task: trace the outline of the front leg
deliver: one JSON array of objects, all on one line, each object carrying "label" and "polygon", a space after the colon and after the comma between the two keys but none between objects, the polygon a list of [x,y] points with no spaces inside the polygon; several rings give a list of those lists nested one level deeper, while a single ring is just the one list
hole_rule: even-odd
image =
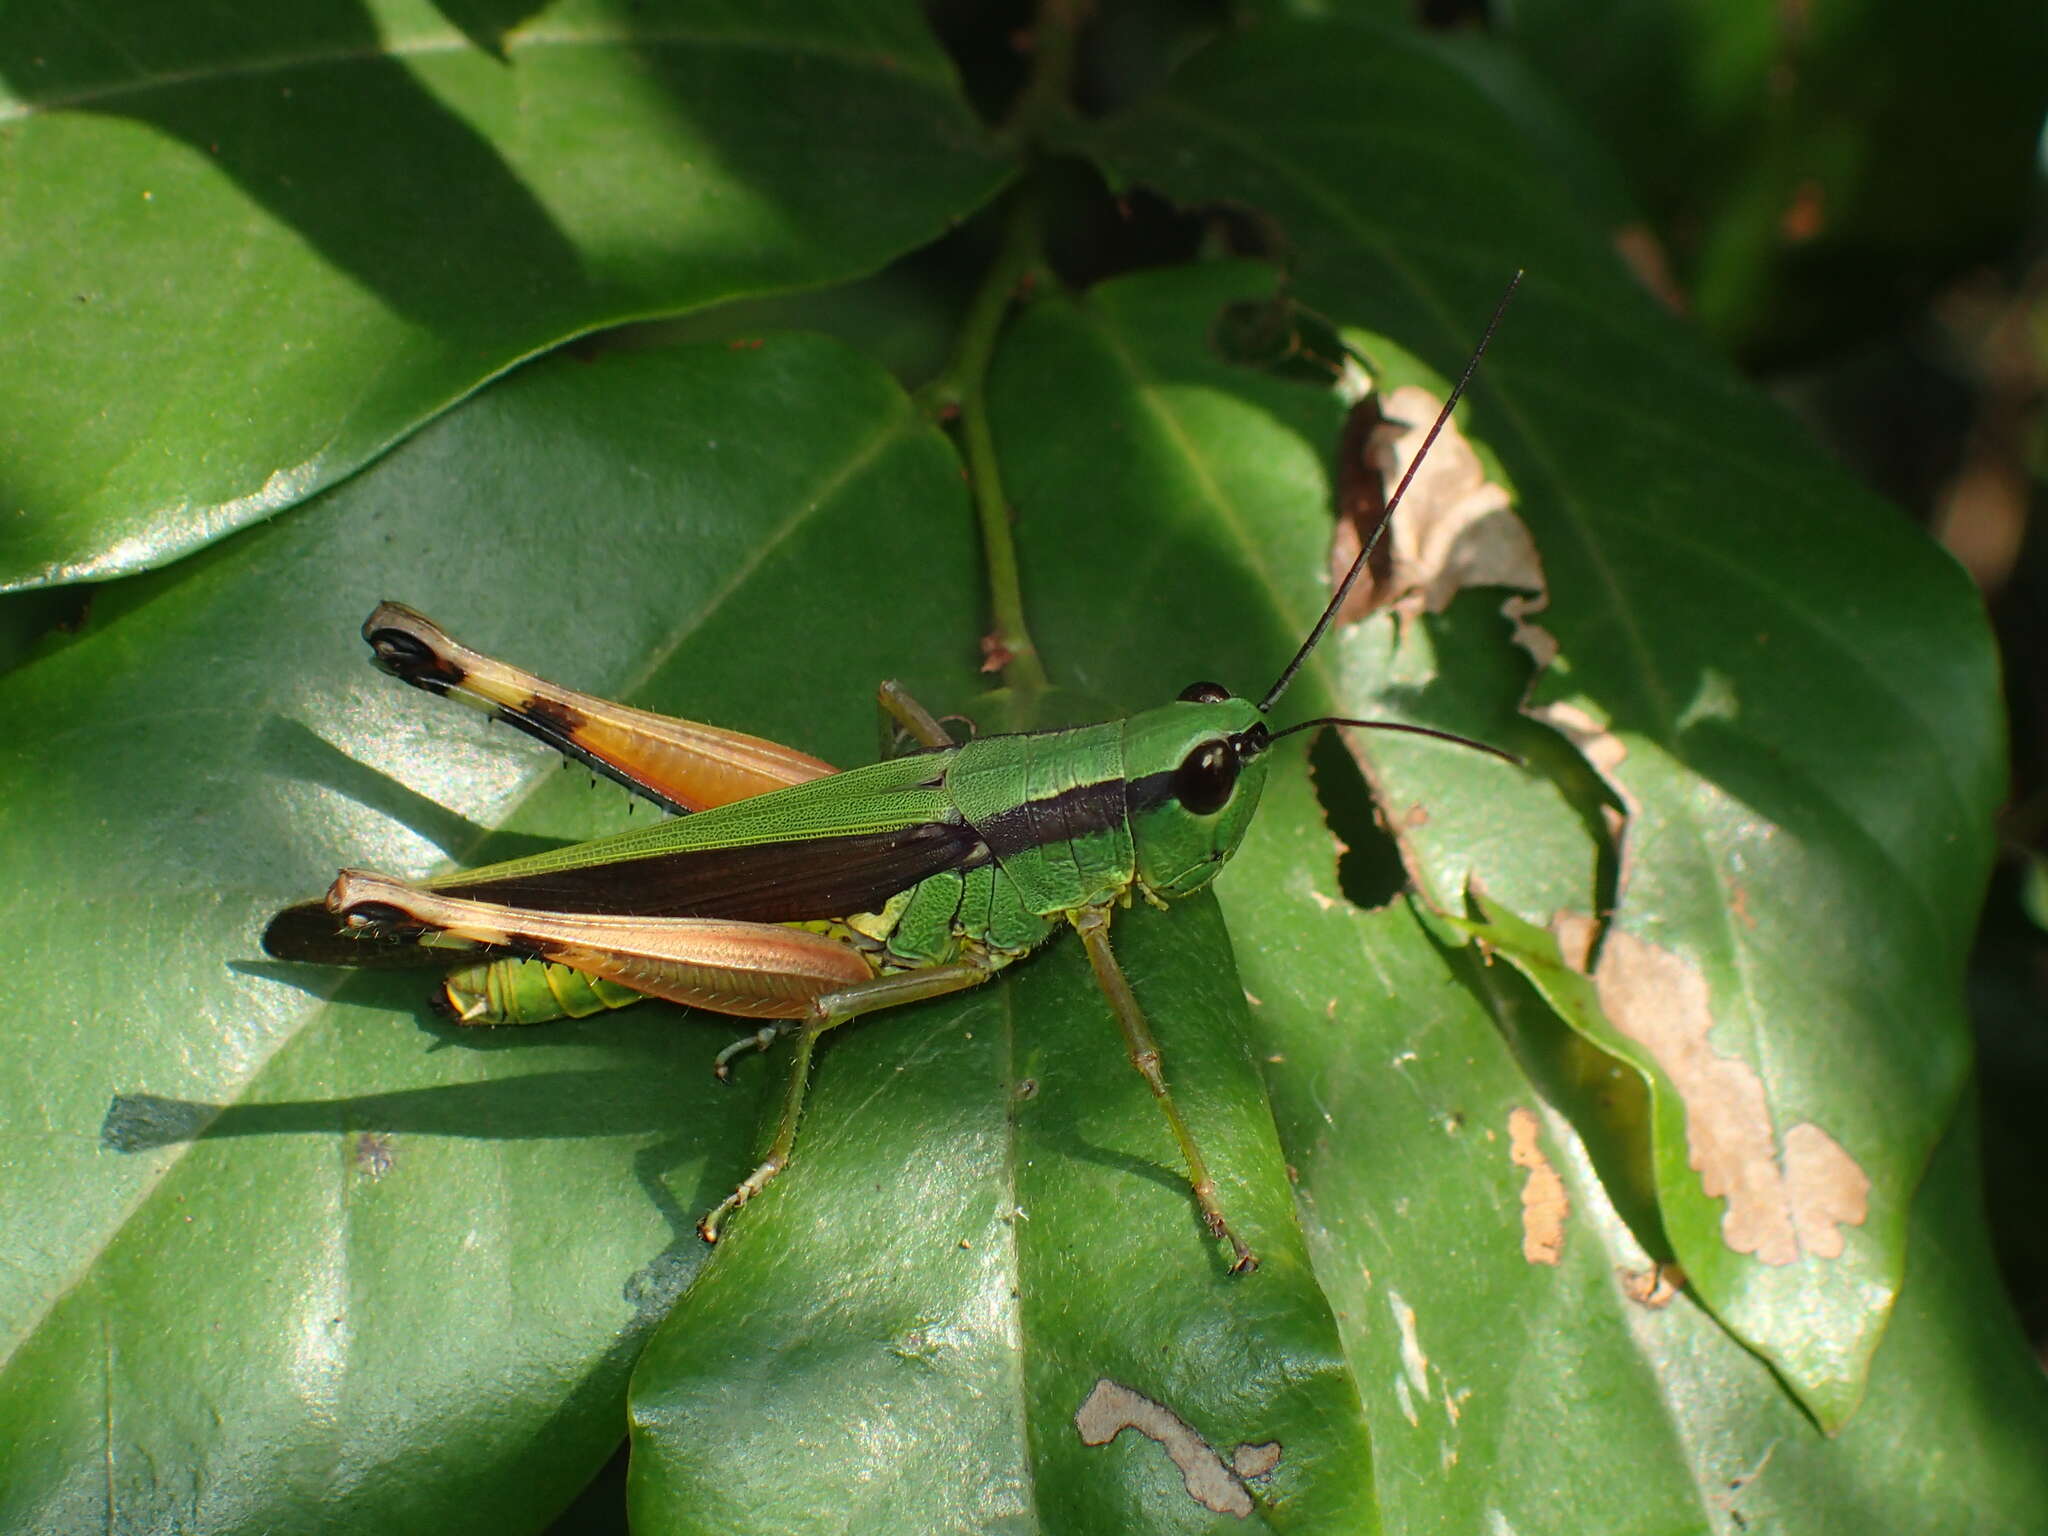
[{"label": "front leg", "polygon": [[1184,1117],[1173,1100],[1162,1073],[1160,1049],[1109,943],[1110,908],[1090,907],[1067,914],[1072,925],[1081,936],[1099,987],[1116,1015],[1133,1065],[1145,1080],[1165,1114],[1187,1165],[1193,1194],[1210,1233],[1230,1246],[1234,1257],[1229,1271],[1237,1275],[1257,1269],[1258,1261],[1251,1249],[1231,1230],[1218,1202],[1215,1184]]},{"label": "front leg", "polygon": [[927,751],[949,748],[958,744],[942,723],[935,717],[899,683],[891,679],[878,684],[877,701],[882,717],[882,754],[886,759],[900,755],[900,743],[905,737]]}]

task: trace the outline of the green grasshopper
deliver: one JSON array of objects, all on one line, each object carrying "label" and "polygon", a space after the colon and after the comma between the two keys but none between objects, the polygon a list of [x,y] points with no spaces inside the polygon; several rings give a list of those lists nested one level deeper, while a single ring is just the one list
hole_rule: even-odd
[{"label": "green grasshopper", "polygon": [[[1206,1228],[1230,1249],[1232,1273],[1255,1269],[1255,1253],[1228,1225],[1207,1165],[1162,1073],[1160,1049],[1109,945],[1111,913],[1137,896],[1159,907],[1207,887],[1238,847],[1258,804],[1274,741],[1328,723],[1408,732],[1496,750],[1406,723],[1316,719],[1273,733],[1264,719],[1326,632],[1373,550],[1370,539],[1295,656],[1257,703],[1201,681],[1171,702],[1115,722],[959,741],[895,684],[882,684],[880,704],[918,750],[844,773],[783,745],[574,693],[460,645],[424,617],[394,602],[378,606],[362,628],[378,666],[414,686],[476,706],[671,811],[676,818],[571,847],[412,883],[344,869],[324,899],[279,913],[263,942],[278,958],[377,965],[410,953],[470,960],[446,979],[436,1003],[460,1024],[538,1023],[653,998],[770,1023],[718,1053],[719,1077],[735,1055],[794,1033],[794,1058],[777,1130],[764,1160],[698,1226],[706,1242],[789,1163],[818,1037],[857,1016],[977,986],[1070,927],[1078,934],[1135,1066],[1166,1114]],[[1484,337],[1381,518],[1383,528],[1472,375]]]}]

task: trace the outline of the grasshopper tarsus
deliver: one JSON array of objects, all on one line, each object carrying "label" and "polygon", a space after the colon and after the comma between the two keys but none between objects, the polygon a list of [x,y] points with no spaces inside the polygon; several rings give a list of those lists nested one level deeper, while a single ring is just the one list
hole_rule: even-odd
[{"label": "grasshopper tarsus", "polygon": [[1232,1275],[1248,1274],[1259,1268],[1259,1259],[1250,1248],[1230,1227],[1215,1199],[1214,1184],[1206,1182],[1195,1184],[1195,1193],[1204,1225],[1212,1237],[1229,1245],[1233,1256],[1226,1272]]},{"label": "grasshopper tarsus", "polygon": [[765,1051],[783,1034],[795,1027],[791,1021],[777,1021],[738,1039],[719,1051],[713,1063],[713,1075],[722,1083],[731,1084],[731,1063],[733,1059],[750,1051]]},{"label": "grasshopper tarsus", "polygon": [[772,1154],[743,1180],[733,1193],[700,1220],[697,1226],[698,1235],[707,1245],[715,1245],[720,1239],[724,1219],[746,1204],[767,1185],[786,1165],[786,1157]]}]

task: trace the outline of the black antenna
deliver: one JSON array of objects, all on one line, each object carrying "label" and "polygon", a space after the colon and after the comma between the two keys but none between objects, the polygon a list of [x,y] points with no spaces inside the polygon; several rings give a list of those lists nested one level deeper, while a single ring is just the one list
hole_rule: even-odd
[{"label": "black antenna", "polygon": [[1384,513],[1312,630],[1258,706],[1264,714],[1283,693],[1328,630],[1390,522],[1407,489],[1475,373],[1476,368],[1525,272],[1518,269],[1504,292],[1468,362],[1386,506]]},{"label": "black antenna", "polygon": [[1515,754],[1487,743],[1446,731],[1403,722],[1367,720],[1343,717],[1322,717],[1299,723],[1271,735],[1272,742],[1297,732],[1326,725],[1346,726],[1394,731],[1428,737],[1488,753],[1520,767],[1524,765],[1524,760]]}]

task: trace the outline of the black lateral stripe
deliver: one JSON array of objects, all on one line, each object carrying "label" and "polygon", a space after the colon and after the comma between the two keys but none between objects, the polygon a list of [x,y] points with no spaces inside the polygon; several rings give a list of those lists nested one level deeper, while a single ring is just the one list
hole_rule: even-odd
[{"label": "black lateral stripe", "polygon": [[1071,787],[1051,796],[1023,802],[988,818],[976,828],[993,856],[1000,860],[1027,850],[1108,830],[1132,814],[1152,809],[1170,798],[1173,774],[1165,771],[1133,780],[1113,778]]},{"label": "black lateral stripe", "polygon": [[1176,776],[1174,771],[1168,770],[1127,781],[1127,796],[1128,812],[1133,815],[1157,808],[1173,798],[1173,784]]},{"label": "black lateral stripe", "polygon": [[879,909],[893,895],[943,871],[970,866],[986,857],[977,834],[963,823],[927,822],[886,831],[721,848],[685,850],[616,862],[492,880],[435,883],[437,893],[540,911],[649,917],[700,917],[755,922],[782,922],[837,918]]}]

